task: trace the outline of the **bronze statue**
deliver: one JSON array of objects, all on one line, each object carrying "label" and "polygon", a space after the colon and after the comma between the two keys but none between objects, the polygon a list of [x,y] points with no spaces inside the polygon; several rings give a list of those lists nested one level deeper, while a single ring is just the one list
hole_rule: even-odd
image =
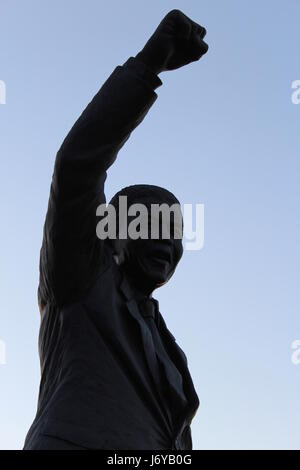
[{"label": "bronze statue", "polygon": [[[155,90],[163,84],[158,74],[176,69],[200,59],[209,49],[203,39],[207,31],[178,10],[172,10],[163,19],[142,50],[114,70],[71,129],[57,153],[52,181],[40,255],[40,278],[38,296],[41,319],[39,338],[39,351],[41,367],[41,379],[37,412],[33,423],[26,437],[24,449],[192,449],[191,422],[200,403],[188,369],[187,358],[167,326],[159,310],[159,304],[152,296],[153,290],[169,281],[182,255],[182,239],[174,236],[175,224],[172,218],[170,238],[163,238],[160,231],[158,239],[136,239],[101,239],[96,236],[97,207],[105,202],[104,187],[108,169],[133,130],[140,124],[157,98]],[[122,189],[110,203],[118,211],[119,195],[126,196],[130,204],[143,202],[146,207],[163,202],[169,206],[179,202],[172,193],[163,188],[150,185],[134,185]]]}]

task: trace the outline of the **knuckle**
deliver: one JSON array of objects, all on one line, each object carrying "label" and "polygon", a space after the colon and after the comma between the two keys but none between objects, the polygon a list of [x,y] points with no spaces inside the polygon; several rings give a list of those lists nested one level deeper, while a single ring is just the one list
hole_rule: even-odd
[{"label": "knuckle", "polygon": [[178,9],[172,9],[169,13],[168,15],[176,16],[183,15],[183,13]]}]

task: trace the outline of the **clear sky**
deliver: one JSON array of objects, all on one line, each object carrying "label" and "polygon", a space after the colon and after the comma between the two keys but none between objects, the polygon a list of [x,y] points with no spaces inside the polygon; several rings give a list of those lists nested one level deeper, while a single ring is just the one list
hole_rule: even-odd
[{"label": "clear sky", "polygon": [[157,89],[158,98],[140,127],[134,131],[109,173],[106,189],[107,199],[125,185],[137,183],[157,184],[172,190],[183,203],[203,203],[205,207],[205,241],[202,251],[186,251],[175,275],[156,295],[168,326],[187,355],[190,369],[201,404],[192,426],[194,449],[253,449],[300,448],[300,366],[292,363],[292,342],[300,338],[299,303],[299,234],[300,105],[291,104],[291,83],[300,78],[298,51],[300,4],[293,0],[240,1],[236,0],[159,1],[0,0],[0,79],[6,84],[6,104],[0,104],[0,200],[1,218],[0,275],[0,337],[6,347],[6,364],[0,365],[0,449],[21,448],[27,431],[35,415],[39,382],[38,345],[39,314],[36,298],[39,252],[55,155],[64,137],[84,108],[115,67],[137,53],[169,10],[177,8],[207,28],[208,53],[202,60],[176,71],[160,74],[163,85]]}]

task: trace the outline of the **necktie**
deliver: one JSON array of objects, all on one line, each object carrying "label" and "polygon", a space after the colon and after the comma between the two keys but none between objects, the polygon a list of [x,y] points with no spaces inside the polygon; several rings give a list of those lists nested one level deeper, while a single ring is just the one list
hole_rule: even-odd
[{"label": "necktie", "polygon": [[158,303],[155,299],[149,298],[144,298],[139,304],[140,310],[151,332],[154,346],[161,370],[161,378],[164,389],[163,393],[166,399],[171,400],[171,405],[173,411],[182,406],[186,406],[187,401],[183,391],[182,376],[171,359],[166,350],[159,332],[159,316]]},{"label": "necktie", "polygon": [[146,298],[141,301],[139,305],[143,316],[151,332],[152,337],[156,353],[158,357],[164,364],[164,365],[170,361],[169,357],[163,344],[161,337],[159,333],[159,319],[158,302],[154,299],[150,298]]},{"label": "necktie", "polygon": [[158,327],[159,327],[159,321],[158,314],[155,303],[156,302],[153,298],[146,297],[139,302],[139,306],[142,312],[143,317],[145,318],[148,325],[150,329],[152,329],[154,324]]}]

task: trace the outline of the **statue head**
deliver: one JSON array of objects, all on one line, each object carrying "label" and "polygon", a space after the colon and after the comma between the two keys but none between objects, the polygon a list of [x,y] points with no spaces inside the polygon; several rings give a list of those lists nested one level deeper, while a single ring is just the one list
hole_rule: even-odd
[{"label": "statue head", "polygon": [[166,283],[172,276],[183,253],[182,239],[183,219],[179,201],[170,191],[158,186],[142,184],[125,187],[112,198],[109,204],[114,207],[116,216],[116,238],[108,240],[111,244],[118,263],[137,289],[144,294],[149,295],[155,289]]}]

